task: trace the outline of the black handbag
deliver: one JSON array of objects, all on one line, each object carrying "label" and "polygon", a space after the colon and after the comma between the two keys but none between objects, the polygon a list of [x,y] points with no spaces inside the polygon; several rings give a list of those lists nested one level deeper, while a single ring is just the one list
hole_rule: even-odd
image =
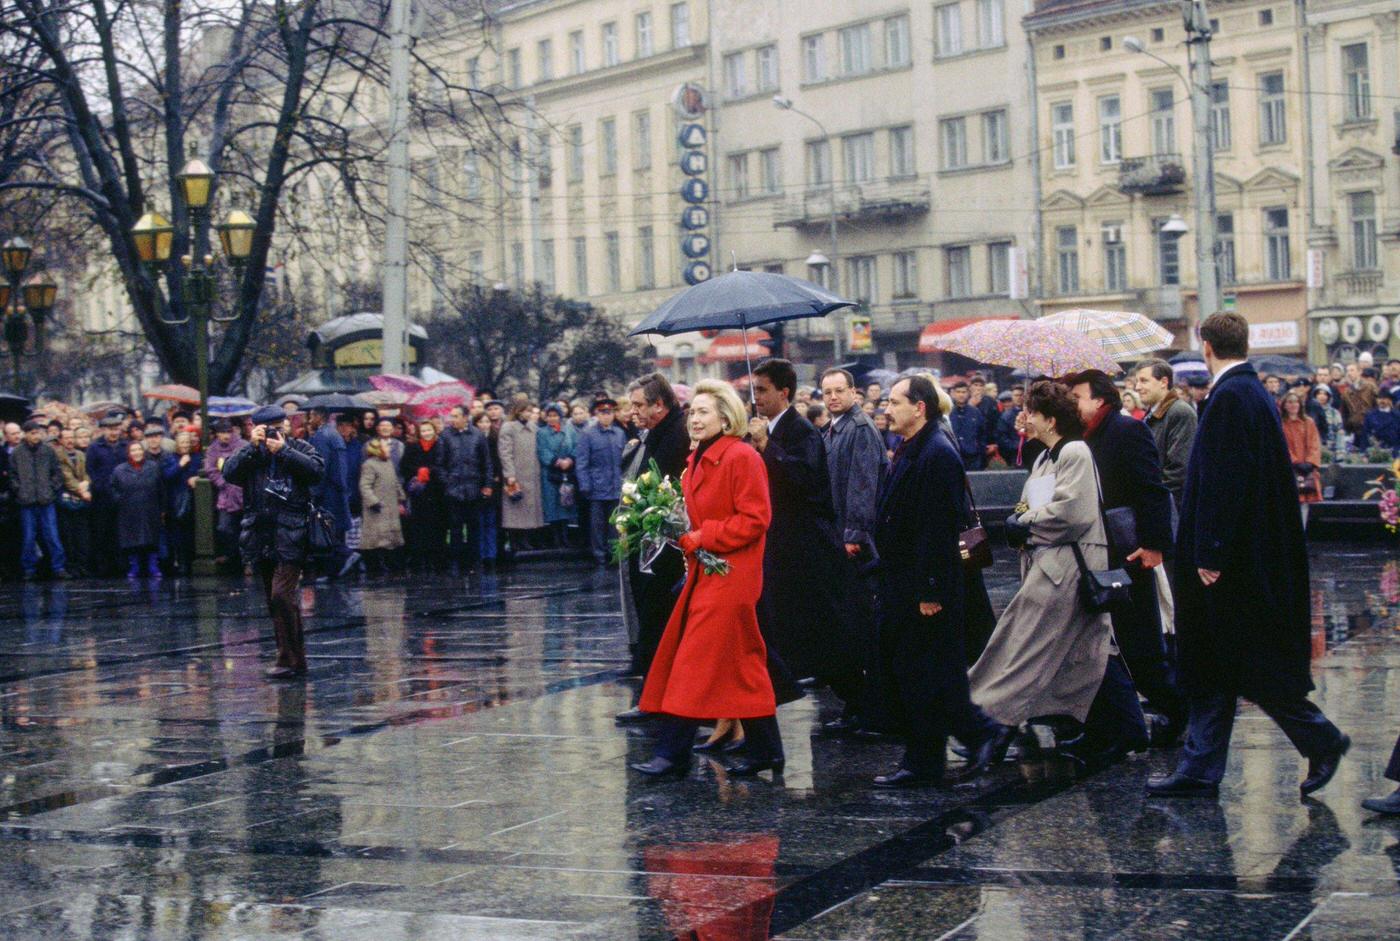
[{"label": "black handbag", "polygon": [[308,529],[308,547],[310,552],[314,554],[327,554],[336,549],[339,544],[334,519],[320,507],[313,504],[309,509],[307,525]]},{"label": "black handbag", "polygon": [[1124,506],[1105,510],[1101,513],[1108,544],[1110,560],[1122,564],[1126,561],[1127,557],[1139,548],[1135,511],[1130,507]]},{"label": "black handbag", "polygon": [[[1095,614],[1104,613],[1131,602],[1131,577],[1125,569],[1119,566],[1103,570],[1094,570],[1089,567],[1080,547],[1076,541],[1071,544],[1080,573],[1078,590],[1082,601],[1089,612]],[[1111,559],[1115,551],[1113,534],[1110,530],[1108,520],[1109,513],[1104,512],[1102,493],[1096,466],[1092,465],[1095,478],[1100,518],[1103,523]],[[1127,511],[1125,515],[1131,526],[1131,551],[1136,548],[1136,531],[1135,518],[1130,508],[1119,508]],[[1124,525],[1122,515],[1116,520],[1120,526]]]},{"label": "black handbag", "polygon": [[959,533],[959,549],[964,571],[971,573],[991,567],[994,562],[990,538],[980,519],[971,487],[965,477],[965,485],[975,524]]}]

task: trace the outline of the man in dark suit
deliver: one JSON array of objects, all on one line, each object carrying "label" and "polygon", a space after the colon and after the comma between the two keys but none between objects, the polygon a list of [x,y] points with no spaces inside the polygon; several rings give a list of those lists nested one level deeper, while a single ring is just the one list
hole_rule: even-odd
[{"label": "man in dark suit", "polygon": [[987,446],[991,437],[991,430],[987,427],[985,414],[970,404],[970,384],[965,380],[959,379],[949,389],[954,406],[949,418],[958,443],[963,463],[968,470],[980,470],[985,468],[987,460]]},{"label": "man in dark suit", "polygon": [[1248,322],[1236,313],[1215,313],[1199,329],[1213,386],[1203,406],[1188,468],[1176,546],[1175,590],[1177,639],[1182,681],[1188,697],[1189,723],[1186,746],[1175,773],[1149,779],[1147,793],[1158,796],[1215,796],[1225,770],[1237,702],[1241,696],[1257,704],[1283,731],[1308,762],[1308,773],[1300,788],[1304,797],[1329,783],[1351,742],[1306,696],[1314,688],[1310,676],[1311,635],[1309,565],[1298,506],[1297,488],[1276,406],[1248,362]]},{"label": "man in dark suit", "polygon": [[[643,474],[654,459],[661,473],[678,481],[686,465],[691,445],[683,411],[673,389],[665,376],[658,372],[641,377],[630,384],[628,394],[637,425],[647,432],[635,465]],[[633,655],[637,672],[644,675],[649,668],[675,603],[675,592],[684,577],[684,559],[680,552],[668,547],[652,562],[650,574],[641,572],[635,555],[628,562],[629,580],[638,621],[638,640]],[[633,707],[615,716],[617,723],[626,724],[645,721],[649,715]]]},{"label": "man in dark suit", "polygon": [[[831,418],[822,431],[826,446],[827,468],[830,479],[836,523],[845,549],[844,579],[850,604],[845,614],[867,655],[864,659],[867,676],[874,672],[874,616],[872,587],[860,569],[874,558],[872,537],[878,492],[889,463],[883,441],[872,420],[857,406],[854,379],[845,369],[831,368],[820,377],[823,400]],[[873,707],[867,694],[867,715],[860,717],[848,713],[822,726],[829,733],[857,731],[863,718],[881,724],[879,719],[868,714]]]},{"label": "man in dark suit", "polygon": [[1148,744],[1137,694],[1140,690],[1161,719],[1153,725],[1158,745],[1174,745],[1186,725],[1186,704],[1174,684],[1162,630],[1154,569],[1161,564],[1172,547],[1171,498],[1163,483],[1156,443],[1145,424],[1121,413],[1122,399],[1113,381],[1102,371],[1090,370],[1065,379],[1078,401],[1085,433],[1100,479],[1103,512],[1129,507],[1135,520],[1138,545],[1111,559],[1112,565],[1124,565],[1132,576],[1131,603],[1111,614],[1120,657],[1112,658],[1086,724],[1086,732],[1078,750],[1081,757],[1112,760]]},{"label": "man in dark suit", "polygon": [[915,376],[897,381],[890,393],[891,428],[904,437],[879,494],[874,540],[879,559],[878,676],[883,701],[906,745],[899,769],[875,779],[876,786],[889,788],[935,786],[943,783],[947,737],[954,734],[974,755],[966,777],[985,770],[993,755],[1003,751],[1014,729],[998,726],[971,702],[963,648],[964,578],[959,547],[965,475],[961,459],[930,418],[939,414],[937,392],[927,376]]},{"label": "man in dark suit", "polygon": [[846,557],[833,506],[825,450],[819,431],[791,405],[798,379],[790,361],[772,358],[755,369],[752,388],[758,415],[750,422],[750,441],[762,453],[767,474],[773,515],[765,545],[763,592],[757,610],[764,637],[794,676],[828,684],[844,704],[847,717],[860,714],[864,681],[859,640],[844,616]]}]

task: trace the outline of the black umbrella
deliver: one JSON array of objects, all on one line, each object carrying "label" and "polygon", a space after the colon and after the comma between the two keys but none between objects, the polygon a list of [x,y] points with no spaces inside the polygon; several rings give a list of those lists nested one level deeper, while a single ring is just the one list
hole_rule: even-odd
[{"label": "black umbrella", "polygon": [[341,412],[366,411],[373,407],[342,393],[327,393],[311,397],[305,404],[305,408],[312,410],[321,410],[329,412]]},{"label": "black umbrella", "polygon": [[1188,362],[1204,362],[1203,354],[1195,351],[1183,351],[1172,356],[1169,361],[1172,365]]},{"label": "black umbrella", "polygon": [[27,419],[31,413],[32,407],[31,399],[17,394],[5,392],[0,392],[0,419],[7,421],[21,422]]},{"label": "black umbrella", "polygon": [[1260,375],[1271,374],[1284,377],[1303,376],[1311,376],[1315,368],[1302,360],[1292,357],[1277,355],[1261,355],[1249,358],[1251,363]]}]

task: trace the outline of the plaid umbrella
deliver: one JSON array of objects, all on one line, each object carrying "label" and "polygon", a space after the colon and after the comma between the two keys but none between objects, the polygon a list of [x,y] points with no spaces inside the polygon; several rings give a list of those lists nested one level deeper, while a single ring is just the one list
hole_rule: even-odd
[{"label": "plaid umbrella", "polygon": [[163,384],[150,389],[143,393],[145,398],[156,400],[167,400],[180,404],[197,405],[200,401],[199,391],[187,385],[177,384]]},{"label": "plaid umbrella", "polygon": [[1061,327],[1084,335],[1098,342],[1113,359],[1120,361],[1139,358],[1169,347],[1173,341],[1172,334],[1142,314],[1134,312],[1076,308],[1058,312],[1039,319],[1040,323]]},{"label": "plaid umbrella", "polygon": [[986,364],[1024,369],[1029,377],[1046,376],[1057,377],[1089,369],[1099,369],[1113,376],[1120,371],[1116,362],[1099,344],[1081,334],[1037,320],[986,320],[971,324],[944,336],[939,343],[940,348]]}]

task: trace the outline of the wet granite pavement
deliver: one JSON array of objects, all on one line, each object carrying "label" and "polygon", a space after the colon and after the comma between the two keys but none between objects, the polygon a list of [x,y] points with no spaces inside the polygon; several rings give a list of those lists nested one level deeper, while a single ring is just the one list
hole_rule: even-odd
[{"label": "wet granite pavement", "polygon": [[[495,578],[372,581],[303,588],[312,676],[308,684],[271,685],[260,678],[272,642],[258,593],[241,579],[172,580],[157,587],[105,581],[0,587],[0,937],[8,939],[716,939],[1207,939],[1396,939],[1400,930],[1400,822],[1373,819],[1357,802],[1386,789],[1380,777],[1400,720],[1400,556],[1384,543],[1320,542],[1312,547],[1317,700],[1356,742],[1334,782],[1311,803],[1296,798],[1303,763],[1257,709],[1244,709],[1220,802],[1145,800],[1145,776],[1171,764],[1171,754],[1145,755],[1079,780],[1057,762],[1008,764],[974,788],[882,794],[867,783],[898,756],[892,744],[829,740],[814,733],[835,705],[820,695],[781,710],[789,769],[779,781],[728,779],[720,765],[703,760],[685,782],[656,785],[625,769],[648,753],[646,733],[615,728],[610,717],[631,703],[614,575],[577,564],[533,564]],[[1008,559],[990,579],[998,609],[1015,589]]]}]

